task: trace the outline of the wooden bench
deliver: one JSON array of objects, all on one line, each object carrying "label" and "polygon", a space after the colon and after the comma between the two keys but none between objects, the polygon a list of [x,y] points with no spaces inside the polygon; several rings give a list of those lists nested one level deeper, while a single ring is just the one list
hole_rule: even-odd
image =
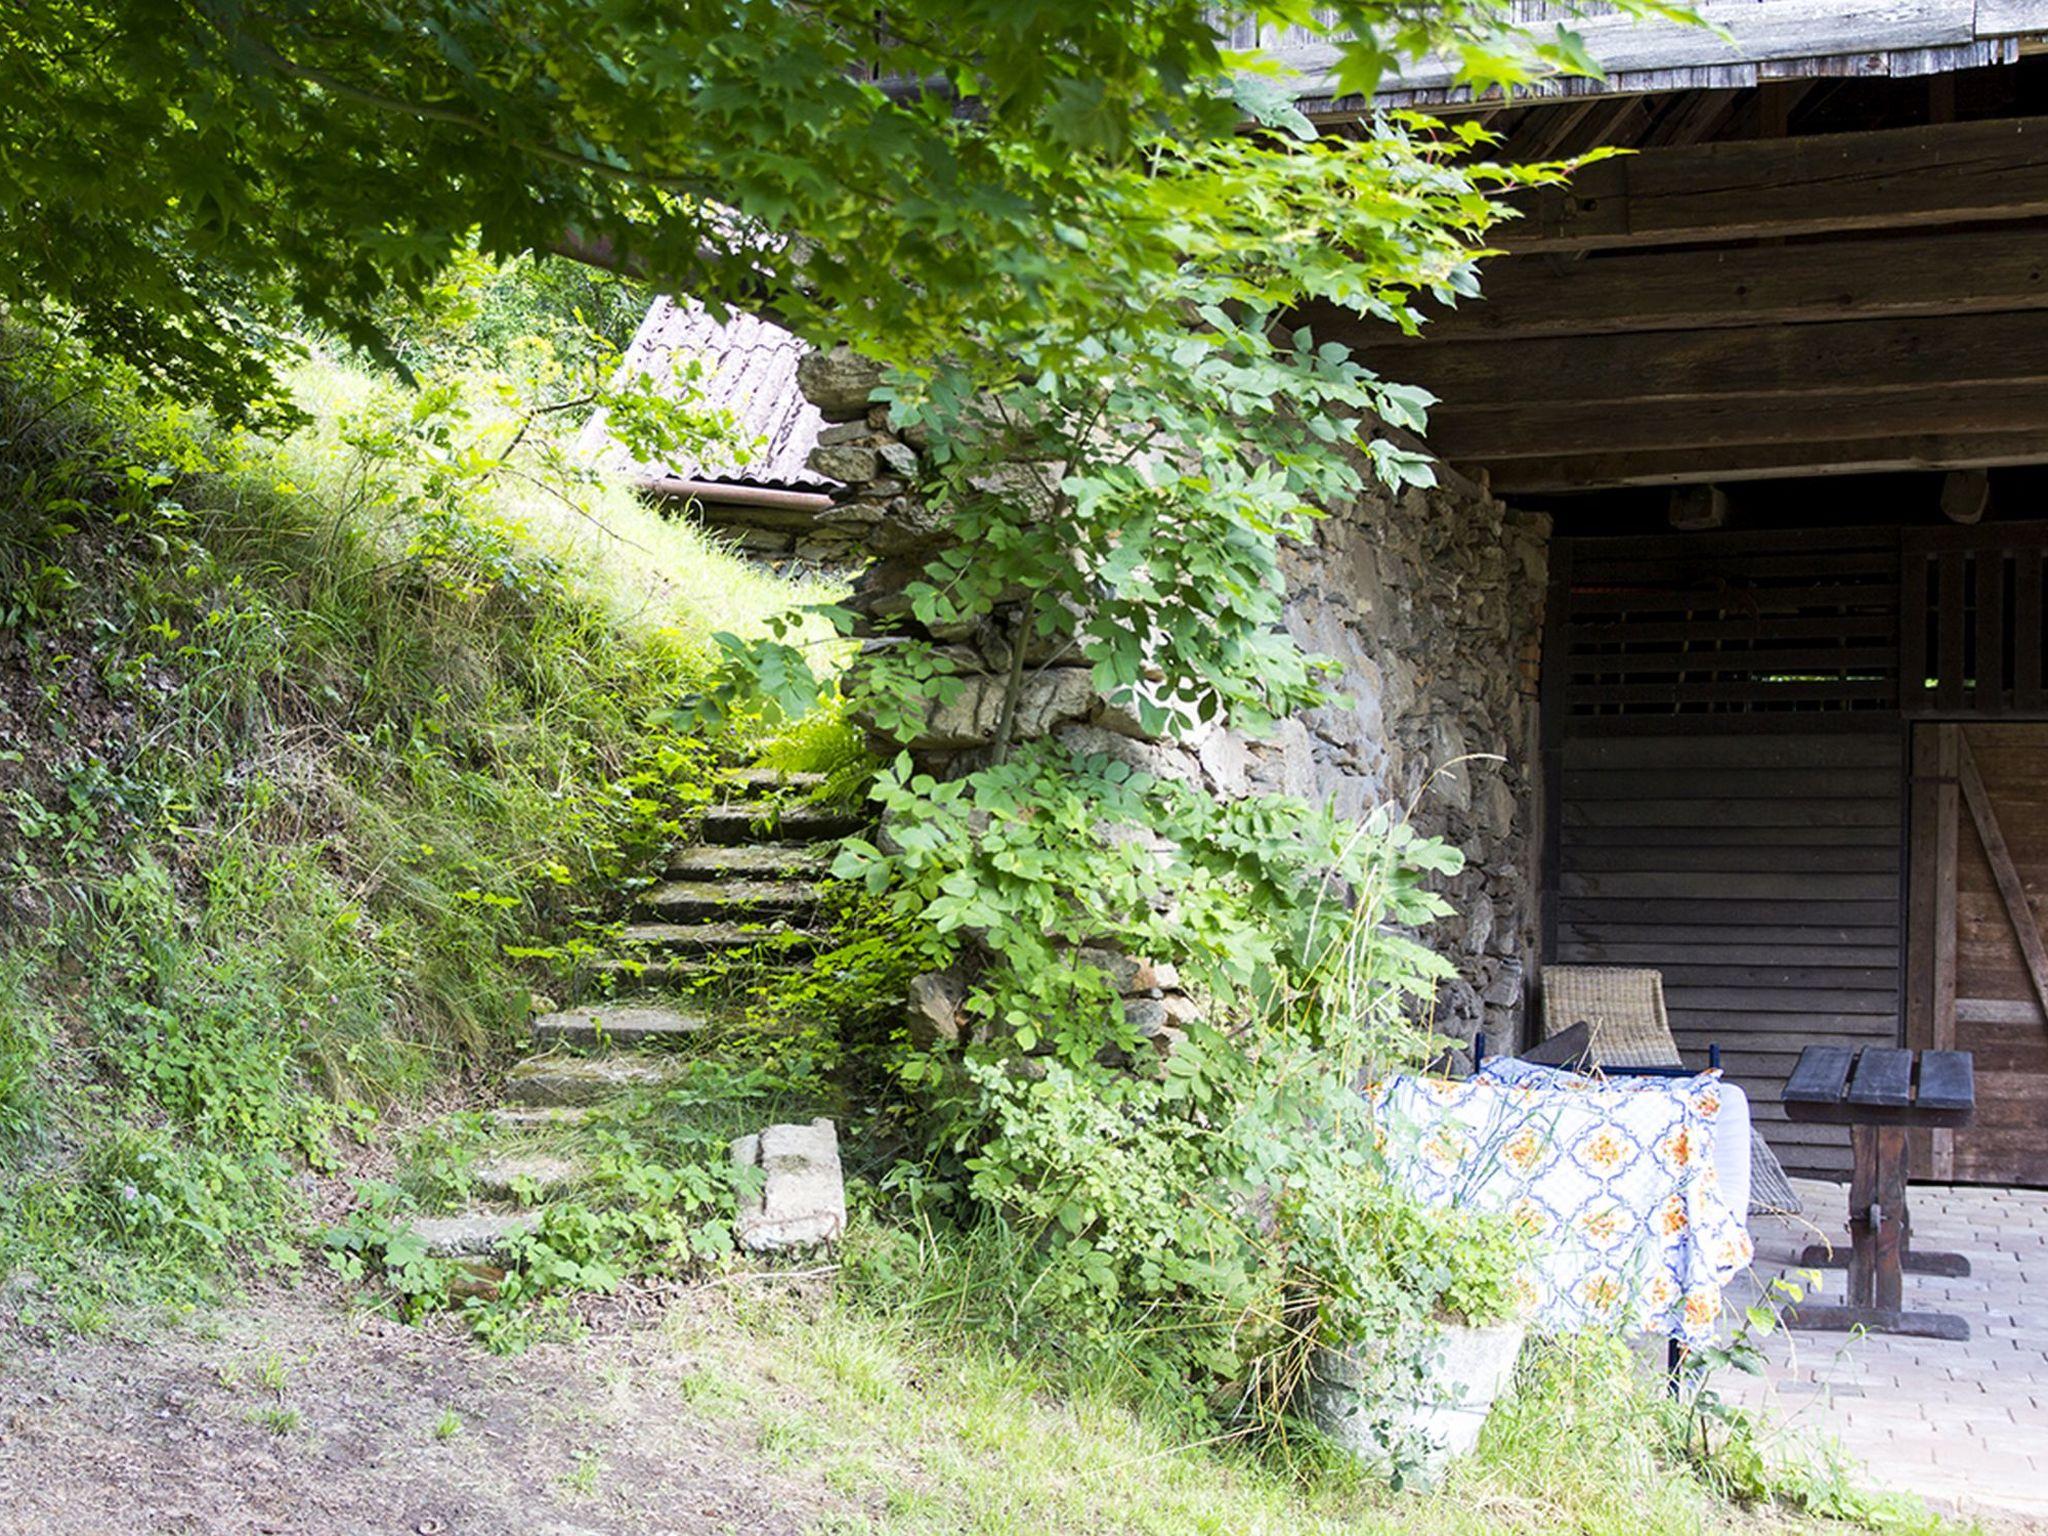
[{"label": "wooden bench", "polygon": [[[1854,1329],[1962,1341],[1970,1336],[1969,1322],[1953,1315],[1903,1308],[1904,1271],[1954,1276],[1969,1274],[1968,1260],[1959,1255],[1912,1250],[1907,1199],[1907,1131],[1913,1129],[1959,1128],[1970,1124],[1975,1112],[1974,1068],[1970,1052],[1816,1046],[1805,1048],[1781,1096],[1789,1120],[1850,1126],[1854,1169],[1848,1195],[1850,1235],[1846,1300],[1841,1306],[1802,1302],[1787,1319],[1795,1327],[1837,1331]],[[1801,1262],[1822,1265],[1833,1260],[1832,1250],[1810,1248]]]}]

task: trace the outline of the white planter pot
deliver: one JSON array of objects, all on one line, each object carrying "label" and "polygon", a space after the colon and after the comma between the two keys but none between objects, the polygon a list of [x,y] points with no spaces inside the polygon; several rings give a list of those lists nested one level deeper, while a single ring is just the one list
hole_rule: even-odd
[{"label": "white planter pot", "polygon": [[[1489,1411],[1508,1386],[1526,1333],[1525,1325],[1516,1321],[1482,1328],[1441,1324],[1388,1350],[1384,1345],[1369,1356],[1355,1350],[1319,1350],[1311,1397],[1312,1414],[1319,1427],[1376,1470],[1391,1471],[1405,1461],[1414,1481],[1427,1485],[1438,1481],[1447,1465],[1474,1450]],[[1380,1365],[1382,1354],[1393,1354],[1397,1363]]]}]

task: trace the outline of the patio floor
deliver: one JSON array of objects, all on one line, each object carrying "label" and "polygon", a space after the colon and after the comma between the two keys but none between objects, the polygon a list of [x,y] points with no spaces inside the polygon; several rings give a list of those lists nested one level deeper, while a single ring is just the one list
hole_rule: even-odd
[{"label": "patio floor", "polygon": [[[1968,1342],[1797,1332],[1768,1341],[1769,1372],[1761,1379],[1732,1374],[1721,1390],[1737,1401],[1767,1408],[1792,1434],[1834,1438],[1875,1484],[1920,1494],[1932,1503],[2007,1529],[2048,1529],[2048,1255],[2048,1191],[1915,1185],[1909,1198],[1916,1245],[1968,1255],[1973,1273],[1965,1280],[1906,1275],[1906,1306],[1960,1314],[1973,1324]],[[1801,1223],[1760,1218],[1752,1224],[1761,1274],[1780,1272],[1817,1233]],[[1839,1248],[1846,1247],[1845,1186],[1795,1180],[1810,1223]],[[1841,1296],[1842,1272],[1827,1271],[1821,1290],[1831,1298]]]}]

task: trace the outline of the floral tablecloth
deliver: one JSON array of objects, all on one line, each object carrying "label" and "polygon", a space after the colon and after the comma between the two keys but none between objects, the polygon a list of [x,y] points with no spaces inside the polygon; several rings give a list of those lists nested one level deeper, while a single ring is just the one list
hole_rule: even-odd
[{"label": "floral tablecloth", "polygon": [[1377,1134],[1390,1166],[1426,1201],[1508,1212],[1536,1239],[1536,1256],[1523,1275],[1532,1325],[1546,1332],[1592,1326],[1663,1332],[1690,1343],[1711,1339],[1722,1310],[1722,1288],[1751,1262],[1753,1246],[1739,1216],[1727,1208],[1713,1164],[1712,1137],[1721,1109],[1719,1073],[1681,1079],[1592,1077],[1498,1058],[1465,1082],[1401,1075],[1380,1086],[1375,1095]]}]

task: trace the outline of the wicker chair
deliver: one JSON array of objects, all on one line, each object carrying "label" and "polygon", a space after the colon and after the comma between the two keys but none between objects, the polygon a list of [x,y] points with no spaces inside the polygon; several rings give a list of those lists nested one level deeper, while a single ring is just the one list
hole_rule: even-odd
[{"label": "wicker chair", "polygon": [[[1645,968],[1554,966],[1545,967],[1542,977],[1544,1034],[1547,1038],[1583,1021],[1591,1027],[1591,1056],[1601,1067],[1679,1067],[1683,1062],[1668,1021],[1660,971]],[[1802,1208],[1778,1159],[1752,1122],[1750,1212],[1797,1215]]]}]

